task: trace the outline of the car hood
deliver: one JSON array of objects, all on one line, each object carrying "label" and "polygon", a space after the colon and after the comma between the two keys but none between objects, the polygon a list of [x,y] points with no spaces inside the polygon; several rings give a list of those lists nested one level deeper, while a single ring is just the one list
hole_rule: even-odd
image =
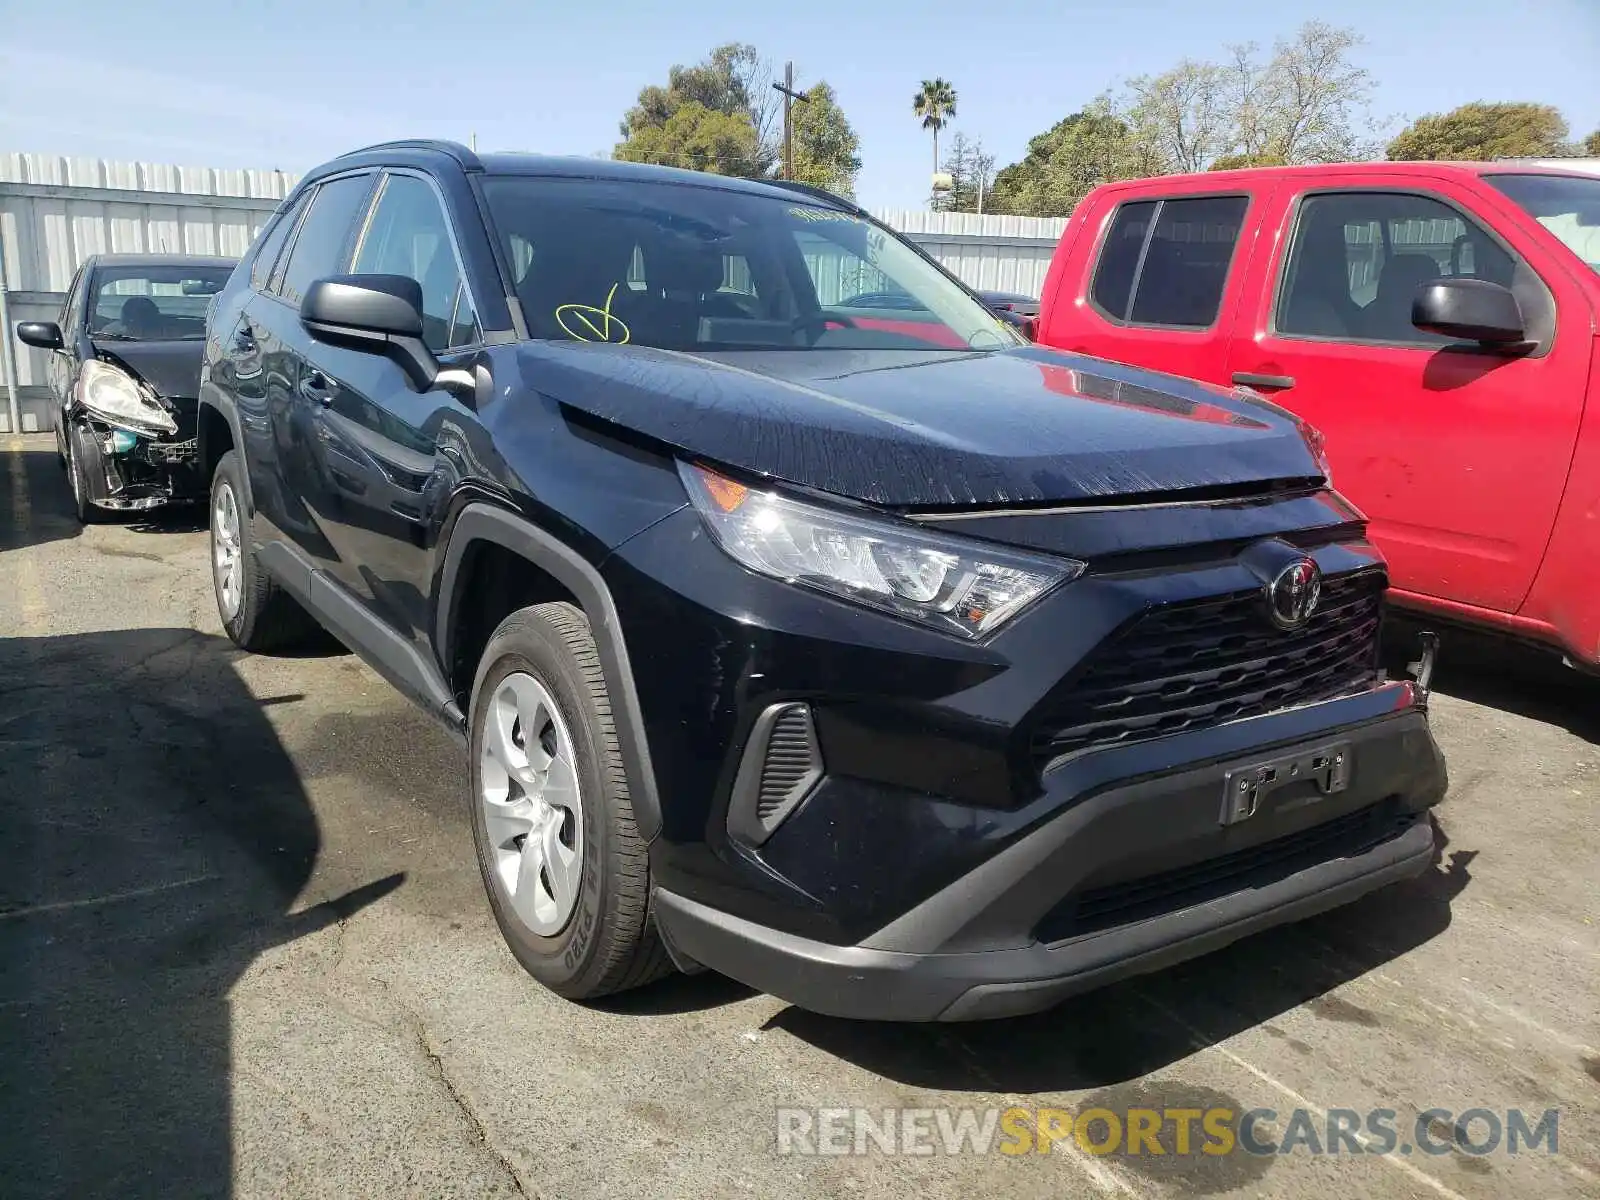
[{"label": "car hood", "polygon": [[99,356],[115,360],[146,383],[160,396],[171,399],[192,399],[197,396],[204,349],[204,340],[128,341],[106,339],[92,342]]},{"label": "car hood", "polygon": [[928,508],[1086,501],[1319,478],[1324,474],[1292,416],[1207,385],[1099,360],[1031,347],[996,352],[811,350],[692,354],[602,343],[529,342],[518,350],[524,382],[570,409],[635,432],[687,454],[819,490],[891,507]]}]

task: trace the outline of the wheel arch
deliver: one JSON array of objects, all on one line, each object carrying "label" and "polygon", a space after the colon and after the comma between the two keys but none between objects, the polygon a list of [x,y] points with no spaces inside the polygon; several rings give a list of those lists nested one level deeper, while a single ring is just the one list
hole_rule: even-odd
[{"label": "wheel arch", "polygon": [[[214,476],[217,464],[230,448],[243,456],[244,451],[236,414],[230,404],[210,395],[201,395],[197,406],[196,437],[197,464],[208,489]],[[241,474],[245,494],[243,498],[247,512],[253,514],[255,510],[251,489],[250,472],[246,468]]]},{"label": "wheel arch", "polygon": [[625,640],[611,592],[596,567],[571,547],[521,517],[485,503],[471,503],[462,510],[453,523],[443,558],[435,616],[434,642],[440,665],[453,681],[465,586],[471,576],[471,554],[487,544],[510,553],[548,576],[575,601],[587,617],[596,646],[612,710],[637,830],[645,843],[653,840],[661,827],[660,806],[646,733]]}]

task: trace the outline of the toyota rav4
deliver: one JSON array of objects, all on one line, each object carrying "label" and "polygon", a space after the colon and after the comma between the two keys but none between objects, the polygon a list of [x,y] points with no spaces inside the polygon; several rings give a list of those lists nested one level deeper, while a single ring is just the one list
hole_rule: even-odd
[{"label": "toyota rav4", "polygon": [[279,647],[319,621],[458,736],[468,751],[463,781],[488,901],[512,952],[537,980],[575,1000],[641,984],[671,969],[711,968],[821,1013],[920,1020],[992,1017],[1044,1007],[1073,991],[1168,964],[1425,870],[1446,774],[1426,717],[1428,649],[1409,678],[1386,679],[1377,654],[1384,569],[1359,513],[1332,491],[1315,433],[1259,397],[1032,346],[927,255],[850,204],[814,189],[613,162],[474,153],[454,144],[402,142],[354,152],[311,171],[275,213],[210,311],[198,447],[209,479],[214,588],[227,633],[245,649]]}]

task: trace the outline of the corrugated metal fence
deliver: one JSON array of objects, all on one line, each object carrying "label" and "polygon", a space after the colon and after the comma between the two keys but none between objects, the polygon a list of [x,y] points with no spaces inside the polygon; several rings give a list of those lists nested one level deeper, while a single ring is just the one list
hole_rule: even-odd
[{"label": "corrugated metal fence", "polygon": [[[278,171],[233,170],[13,153],[0,155],[0,241],[6,290],[5,335],[15,353],[23,431],[49,428],[43,392],[45,353],[17,343],[13,330],[18,321],[55,319],[76,267],[91,253],[158,252],[242,255],[276,203],[291,189],[299,176]],[[873,215],[913,239],[970,286],[1037,296],[1065,220],[883,209]],[[0,379],[10,386],[9,357],[0,355]],[[0,433],[11,430],[5,404],[0,404]]]}]

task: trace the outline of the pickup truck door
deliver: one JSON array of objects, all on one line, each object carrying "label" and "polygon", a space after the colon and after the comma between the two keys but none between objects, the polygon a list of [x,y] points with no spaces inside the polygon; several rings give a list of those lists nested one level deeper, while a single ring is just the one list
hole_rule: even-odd
[{"label": "pickup truck door", "polygon": [[1086,215],[1087,224],[1070,249],[1063,279],[1047,282],[1061,302],[1050,307],[1069,310],[1047,315],[1040,340],[1057,348],[1215,382],[1226,372],[1230,334],[1241,295],[1241,279],[1250,256],[1250,239],[1240,234],[1257,226],[1255,214],[1270,199],[1271,182],[1219,191],[1215,183],[1204,179],[1162,181],[1162,188],[1107,192],[1097,202],[1105,210]]},{"label": "pickup truck door", "polygon": [[[1323,431],[1337,489],[1368,514],[1372,536],[1389,559],[1393,585],[1400,591],[1500,612],[1516,612],[1537,573],[1565,487],[1583,405],[1590,348],[1587,321],[1566,320],[1565,313],[1587,312],[1587,305],[1559,264],[1506,218],[1498,201],[1467,185],[1430,177],[1317,175],[1315,184],[1285,184],[1265,211],[1228,356],[1229,380],[1256,388]],[[1411,298],[1420,283],[1454,274],[1511,285],[1540,344],[1531,354],[1496,353],[1421,332],[1410,324]]]}]

